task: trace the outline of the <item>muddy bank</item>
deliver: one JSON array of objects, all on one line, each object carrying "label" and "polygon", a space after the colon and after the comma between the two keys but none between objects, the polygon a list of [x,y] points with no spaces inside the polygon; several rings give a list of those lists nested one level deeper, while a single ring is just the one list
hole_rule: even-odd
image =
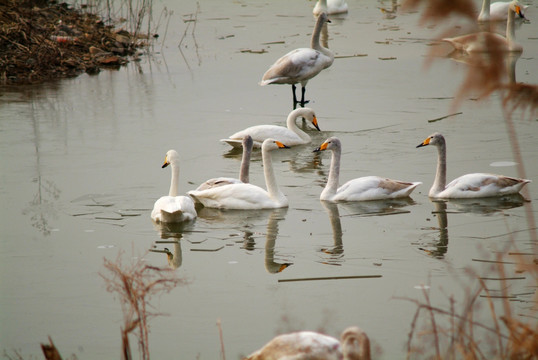
[{"label": "muddy bank", "polygon": [[0,3],[0,84],[19,84],[36,83],[58,78],[72,77],[84,72],[97,73],[104,67],[117,67],[127,62],[130,55],[134,55],[136,48],[144,45],[144,40],[138,39],[123,30],[117,30],[113,26],[105,24],[99,16],[74,9],[67,4],[48,1],[22,1],[9,0]]}]

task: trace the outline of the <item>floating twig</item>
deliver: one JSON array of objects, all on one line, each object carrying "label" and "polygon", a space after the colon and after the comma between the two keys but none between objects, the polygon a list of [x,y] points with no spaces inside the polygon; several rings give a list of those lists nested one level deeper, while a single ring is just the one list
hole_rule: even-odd
[{"label": "floating twig", "polygon": [[192,251],[209,252],[215,252],[220,250],[224,248],[224,246],[219,247],[214,249],[189,249]]},{"label": "floating twig", "polygon": [[279,279],[278,282],[286,282],[307,281],[328,280],[354,279],[376,278],[379,278],[383,276],[381,275],[358,275],[354,276],[346,276],[324,277],[316,277],[306,278],[284,279]]},{"label": "floating twig", "polygon": [[448,115],[433,119],[427,121],[430,123],[439,121],[453,116],[460,115],[462,114],[462,112],[459,112],[451,114]]}]

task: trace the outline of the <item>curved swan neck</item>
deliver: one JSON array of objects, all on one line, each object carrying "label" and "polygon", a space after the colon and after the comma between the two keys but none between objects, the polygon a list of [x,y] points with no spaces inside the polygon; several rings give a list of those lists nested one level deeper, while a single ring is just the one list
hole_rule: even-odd
[{"label": "curved swan neck", "polygon": [[490,16],[490,0],[483,0],[482,5],[482,6],[478,19],[481,20],[489,20]]},{"label": "curved swan neck", "polygon": [[328,56],[332,58],[334,55],[331,51],[321,45],[320,40],[320,36],[322,29],[326,24],[327,18],[327,14],[318,16],[312,36],[311,41],[311,48],[319,51]]},{"label": "curved swan neck", "polygon": [[175,197],[178,196],[179,192],[179,180],[178,182],[179,176],[179,165],[174,163],[171,163],[171,183],[169,192],[169,196]]},{"label": "curved swan neck", "polygon": [[511,8],[508,12],[508,16],[506,28],[506,37],[509,45],[513,44],[515,41],[515,25],[514,27],[515,19],[515,13]]},{"label": "curved swan neck", "polygon": [[332,149],[332,154],[328,180],[324,190],[321,195],[321,199],[327,199],[335,195],[337,191],[339,184],[340,161],[341,157],[341,146],[336,148]]},{"label": "curved swan neck", "polygon": [[445,189],[446,185],[446,145],[443,141],[443,143],[437,146],[438,153],[438,157],[436,174],[434,182],[430,190],[430,196],[435,195],[439,193]]},{"label": "curved swan neck", "polygon": [[273,168],[272,157],[270,151],[262,146],[262,159],[264,170],[264,175],[266,183],[267,191],[271,197],[275,198],[279,198],[284,195],[280,191],[277,184],[276,179]]},{"label": "curved swan neck", "polygon": [[306,111],[302,108],[293,111],[289,114],[287,120],[286,125],[287,123],[287,128],[289,129],[298,135],[301,139],[305,141],[309,141],[311,137],[307,134],[297,126],[296,122],[298,117],[303,115],[302,114]]}]

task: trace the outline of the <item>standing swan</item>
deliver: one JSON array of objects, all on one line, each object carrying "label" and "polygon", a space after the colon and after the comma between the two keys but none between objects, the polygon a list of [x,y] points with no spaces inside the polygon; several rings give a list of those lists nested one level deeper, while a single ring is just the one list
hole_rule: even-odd
[{"label": "standing swan", "polygon": [[203,183],[196,189],[197,191],[225,185],[233,183],[249,183],[249,175],[250,161],[253,145],[253,138],[249,135],[244,135],[242,142],[242,149],[243,147],[242,157],[239,175],[239,179],[227,177],[223,177],[213,178],[208,180]]},{"label": "standing swan", "polygon": [[446,145],[445,138],[439,133],[434,133],[424,140],[417,148],[429,145],[433,145],[437,147],[438,153],[437,169],[434,182],[429,192],[429,196],[433,198],[474,198],[499,196],[518,193],[524,185],[532,181],[529,180],[516,178],[499,175],[480,173],[473,173],[464,175],[457,178],[445,186],[446,182]]},{"label": "standing swan", "polygon": [[339,139],[335,137],[330,137],[318,148],[313,152],[328,150],[332,150],[332,157],[328,180],[326,185],[320,196],[320,200],[335,201],[360,201],[390,199],[405,197],[409,196],[411,193],[421,182],[404,182],[376,176],[369,176],[357,178],[350,180],[343,185],[339,187],[340,157],[341,159],[341,143]]},{"label": "standing swan", "polygon": [[523,51],[522,46],[515,41],[515,15],[516,13],[523,18],[521,7],[516,0],[509,3],[507,14],[508,16],[506,30],[506,37],[490,32],[481,32],[450,38],[443,38],[442,41],[448,42],[457,50],[464,51],[469,53],[476,52],[501,51],[506,52],[519,52]]},{"label": "standing swan", "polygon": [[272,125],[258,125],[250,127],[235,133],[227,139],[221,139],[220,141],[225,142],[234,147],[238,147],[242,138],[244,138],[247,134],[251,136],[254,142],[253,146],[256,148],[260,148],[264,140],[268,138],[272,138],[281,142],[288,146],[292,146],[304,144],[312,142],[310,136],[297,127],[296,121],[300,116],[311,122],[316,129],[320,131],[315,113],[311,108],[299,108],[290,112],[287,119],[287,127]]},{"label": "standing swan", "polygon": [[190,191],[188,194],[207,207],[213,208],[230,209],[266,209],[288,207],[288,201],[286,197],[280,190],[276,182],[276,178],[274,173],[270,151],[289,147],[276,140],[270,139],[266,139],[262,145],[262,159],[267,190],[249,183],[240,183],[230,184],[199,191],[197,190]]},{"label": "standing swan", "polygon": [[[320,44],[320,34],[323,26],[329,21],[326,13],[321,13],[318,18],[312,35],[310,48],[299,48],[291,51],[277,60],[264,74],[260,83],[262,86],[270,84],[291,84],[292,86],[294,109],[299,102],[302,108],[309,102],[304,99],[305,93],[305,88],[308,81],[319,73],[324,69],[332,65],[334,58],[334,53]],[[296,83],[301,83],[302,89],[301,101],[297,102],[296,91]]]},{"label": "standing swan", "polygon": [[169,150],[166,154],[165,161],[161,168],[164,168],[171,164],[171,172],[172,172],[170,189],[168,196],[163,196],[156,201],[150,217],[156,222],[169,223],[174,223],[192,220],[196,218],[197,214],[195,208],[194,203],[190,197],[186,196],[178,196],[179,190],[179,154],[174,150]]},{"label": "standing swan", "polygon": [[333,337],[310,331],[303,331],[280,335],[274,338],[264,346],[249,356],[244,360],[274,360],[278,359],[309,360],[370,360],[370,342],[366,333],[358,327],[354,326],[348,328],[342,333],[340,341]]},{"label": "standing swan", "polygon": [[[482,7],[478,17],[478,21],[498,21],[507,20],[508,14],[508,10],[511,2],[505,2],[501,1],[495,2],[491,4],[489,0],[483,0]],[[523,12],[517,13],[521,19],[526,19]],[[523,6],[518,3],[524,11],[528,6]]]},{"label": "standing swan", "polygon": [[348,13],[348,5],[346,0],[318,0],[313,10],[313,14],[318,17],[323,11],[330,15]]}]

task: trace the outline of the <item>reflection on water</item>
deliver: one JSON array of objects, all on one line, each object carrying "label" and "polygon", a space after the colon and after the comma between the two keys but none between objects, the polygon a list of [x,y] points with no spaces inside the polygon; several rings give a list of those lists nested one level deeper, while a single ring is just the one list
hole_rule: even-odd
[{"label": "reflection on water", "polygon": [[343,235],[338,207],[336,203],[325,201],[321,201],[321,203],[327,213],[329,217],[333,235],[333,245],[328,248],[322,248],[320,251],[324,254],[329,255],[327,259],[324,259],[323,263],[333,265],[337,265],[341,263],[343,256],[344,252],[342,238]]},{"label": "reflection on water", "polygon": [[279,262],[275,261],[275,250],[276,240],[278,236],[278,222],[284,219],[287,211],[287,207],[282,209],[276,209],[272,211],[269,217],[267,224],[267,228],[265,248],[265,267],[268,273],[277,273],[281,272],[291,265],[293,264],[289,262]]},{"label": "reflection on water", "polygon": [[[157,245],[169,246],[162,249],[159,249],[155,247],[149,250],[150,252],[166,254],[168,263],[170,268],[175,269],[179,268],[182,263],[182,253],[180,240],[182,239],[184,233],[192,231],[195,222],[193,221],[178,223],[157,223],[152,221],[155,229],[163,240],[161,241],[156,241]],[[169,250],[170,245],[173,246],[173,252]]]},{"label": "reflection on water", "polygon": [[[524,197],[520,194],[515,194],[501,197],[466,199],[432,200],[434,207],[432,214],[438,219],[438,226],[424,229],[422,230],[435,230],[435,233],[426,235],[426,240],[420,242],[418,249],[423,251],[430,256],[441,259],[447,254],[449,237],[448,232],[447,204],[454,206],[455,210],[450,210],[450,213],[472,213],[476,214],[487,215],[522,206],[525,202]],[[431,236],[435,236],[435,240],[430,240]]]}]

